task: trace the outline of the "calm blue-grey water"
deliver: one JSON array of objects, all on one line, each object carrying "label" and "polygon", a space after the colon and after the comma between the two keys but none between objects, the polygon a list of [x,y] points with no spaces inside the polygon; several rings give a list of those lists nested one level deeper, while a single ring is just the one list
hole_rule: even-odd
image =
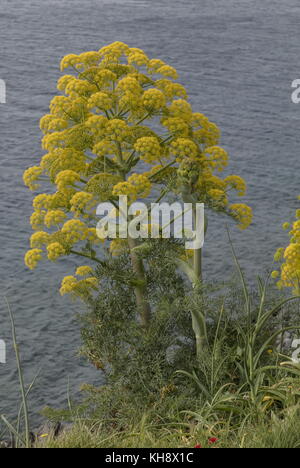
[{"label": "calm blue-grey water", "polygon": [[[291,102],[291,81],[300,77],[300,0],[25,0],[0,0],[0,78],[7,82],[7,105],[0,105],[0,287],[1,294],[7,294],[15,315],[27,383],[41,369],[40,377],[30,401],[35,422],[37,410],[46,405],[64,406],[67,397],[68,379],[73,394],[83,382],[101,384],[101,375],[76,357],[80,342],[79,327],[74,318],[79,306],[61,298],[57,292],[62,275],[73,269],[74,263],[45,264],[32,273],[24,269],[23,258],[30,232],[29,219],[32,196],[23,186],[21,177],[24,169],[38,162],[41,155],[39,122],[56,90],[56,81],[60,75],[59,62],[63,55],[98,49],[108,43],[119,40],[144,49],[150,56],[162,58],[178,69],[181,81],[187,88],[195,110],[205,113],[223,129],[223,145],[231,152],[231,170],[244,176],[249,184],[248,202],[254,207],[255,221],[247,232],[233,231],[234,241],[249,275],[264,271],[271,264],[273,252],[286,238],[279,225],[293,213],[299,191],[300,107]],[[8,363],[0,366],[0,410],[13,415],[18,396],[17,377],[11,342],[7,310],[0,295],[0,337],[8,343]],[[207,272],[212,279],[232,270],[232,263],[225,236],[224,221],[212,220],[205,248],[205,263]]]}]

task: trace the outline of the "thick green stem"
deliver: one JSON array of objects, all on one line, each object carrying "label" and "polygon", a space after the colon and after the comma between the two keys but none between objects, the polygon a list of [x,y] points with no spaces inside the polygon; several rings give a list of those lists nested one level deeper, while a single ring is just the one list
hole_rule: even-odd
[{"label": "thick green stem", "polygon": [[[194,252],[193,264],[194,270],[196,276],[199,280],[200,284],[202,281],[202,249],[195,249]],[[193,210],[195,222],[196,223],[197,212],[195,204],[193,204]],[[206,234],[207,226],[207,220],[205,216],[205,220],[204,235]]]},{"label": "thick green stem", "polygon": [[147,292],[145,272],[143,262],[134,251],[134,249],[137,245],[136,240],[128,237],[128,242],[131,253],[131,257],[132,267],[138,281],[138,283],[134,286],[134,290],[136,298],[137,307],[140,315],[142,325],[145,329],[149,328],[151,317],[151,310],[150,305],[147,299]]},{"label": "thick green stem", "polygon": [[[205,311],[202,311],[203,305],[202,305],[201,309],[194,310],[192,313],[192,323],[193,329],[195,336],[197,357],[200,358],[203,351],[207,348],[208,344],[206,325],[206,320]],[[193,267],[192,265],[193,273],[193,287],[198,294],[197,288],[199,290],[199,294],[202,299],[202,292],[201,288],[202,282],[202,249],[195,249],[193,255]],[[193,194],[191,188],[188,186],[183,186],[182,195],[184,202],[193,204],[193,213],[194,223],[197,228],[197,211],[196,206],[197,200]],[[207,223],[207,219],[205,219],[205,226],[204,230],[206,235]]]},{"label": "thick green stem", "polygon": [[194,260],[193,258],[194,264],[194,270],[195,274],[199,280],[199,282],[202,282],[202,249],[197,249],[199,250],[194,250]]},{"label": "thick green stem", "polygon": [[83,257],[96,262],[98,263],[102,263],[101,262],[98,258],[90,256],[80,252],[72,250],[70,250],[70,252],[71,254]]},{"label": "thick green stem", "polygon": [[196,354],[198,358],[201,358],[201,356],[204,350],[207,349],[208,345],[207,333],[205,316],[203,314],[199,313],[198,315],[192,314],[192,322],[193,330],[195,335],[196,347]]},{"label": "thick green stem", "polygon": [[[128,232],[128,242],[130,253],[131,258],[132,268],[137,280],[137,284],[134,286],[134,290],[135,294],[137,307],[140,315],[142,325],[145,330],[149,328],[150,323],[151,319],[151,308],[149,303],[147,299],[147,285],[144,266],[143,262],[134,251],[134,249],[138,244],[136,240],[130,237]],[[123,162],[123,158],[121,145],[119,143],[117,144],[118,150],[117,158],[121,165]],[[126,180],[126,177],[124,172],[119,173],[123,179]],[[127,216],[127,213],[122,214]]]}]

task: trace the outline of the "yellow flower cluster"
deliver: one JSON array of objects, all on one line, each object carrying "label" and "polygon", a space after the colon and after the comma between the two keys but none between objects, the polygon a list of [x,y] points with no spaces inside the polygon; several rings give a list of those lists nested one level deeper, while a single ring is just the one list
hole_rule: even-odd
[{"label": "yellow flower cluster", "polygon": [[79,266],[76,271],[76,275],[84,277],[84,276],[88,276],[92,274],[93,274],[93,269],[89,266]]},{"label": "yellow flower cluster", "polygon": [[191,124],[193,128],[193,134],[195,139],[205,148],[213,146],[218,145],[220,138],[220,131],[218,127],[214,123],[210,122],[208,118],[204,114],[198,113],[193,113],[191,120]]},{"label": "yellow flower cluster", "polygon": [[98,91],[97,90],[96,86],[84,80],[74,78],[73,80],[70,80],[65,89],[65,93],[71,97],[75,98],[80,97],[89,98],[90,94],[96,91]]},{"label": "yellow flower cluster", "polygon": [[140,154],[141,159],[147,163],[151,164],[159,161],[162,156],[163,151],[157,138],[155,137],[142,137],[137,140],[133,148]]},{"label": "yellow flower cluster", "polygon": [[42,231],[39,231],[32,234],[30,241],[31,248],[42,248],[43,246],[48,244],[51,238],[50,234],[46,232]]},{"label": "yellow flower cluster", "polygon": [[239,226],[242,230],[247,228],[252,223],[253,215],[252,209],[248,206],[244,204],[233,204],[229,207],[232,214],[234,218],[236,218],[239,223]]},{"label": "yellow flower cluster", "polygon": [[190,122],[192,118],[192,108],[191,106],[186,100],[182,99],[177,99],[179,100],[174,100],[169,107],[169,112],[172,117],[178,117]]},{"label": "yellow flower cluster", "polygon": [[150,74],[155,73],[156,73],[158,69],[165,65],[165,62],[159,59],[150,59],[147,65],[147,69]]},{"label": "yellow flower cluster", "polygon": [[[279,248],[273,257],[276,262],[282,262],[280,271],[277,270],[273,271],[272,276],[274,279],[280,277],[280,278],[277,284],[279,288],[288,287],[292,287],[295,295],[300,295],[300,209],[296,209],[296,219],[292,225],[289,223],[284,223],[282,227],[285,230],[289,229],[290,244],[285,248]],[[300,196],[298,198],[300,201]]]},{"label": "yellow flower cluster", "polygon": [[104,156],[113,155],[117,153],[117,147],[115,143],[112,141],[103,139],[93,147],[93,151],[96,155],[101,157]]},{"label": "yellow flower cluster", "polygon": [[47,246],[48,258],[49,260],[54,261],[63,256],[66,254],[65,248],[58,242],[53,242],[55,243],[52,243]]},{"label": "yellow flower cluster", "polygon": [[48,209],[49,207],[50,199],[50,195],[45,194],[41,194],[37,196],[36,196],[33,201],[33,205],[34,209],[38,211],[39,210]]},{"label": "yellow flower cluster", "polygon": [[33,230],[37,230],[41,228],[43,225],[46,212],[43,210],[36,210],[38,211],[34,211],[30,218],[30,223],[32,227]]},{"label": "yellow flower cluster", "polygon": [[114,196],[127,195],[130,201],[134,201],[140,198],[145,198],[149,196],[151,191],[152,186],[150,181],[145,175],[141,174],[132,174],[127,181],[118,183],[119,184],[115,185],[112,192]]},{"label": "yellow flower cluster", "polygon": [[128,183],[130,183],[135,189],[138,196],[143,198],[147,198],[150,194],[152,186],[150,181],[149,180],[145,175],[141,174],[132,174],[128,179]]},{"label": "yellow flower cluster", "polygon": [[128,54],[130,49],[129,50],[129,46],[119,41],[117,41],[109,45],[102,47],[99,52],[101,57],[107,57],[112,61],[118,62],[122,55],[124,54]]},{"label": "yellow flower cluster", "polygon": [[118,119],[111,119],[113,120],[109,120],[106,126],[106,132],[108,137],[112,140],[120,143],[121,142],[129,135],[129,128],[125,121]]},{"label": "yellow flower cluster", "polygon": [[174,82],[167,79],[160,79],[155,82],[156,87],[162,91],[167,101],[171,101],[176,97],[185,98],[186,100],[187,96],[187,93],[185,89],[182,85],[178,83],[174,83]]},{"label": "yellow flower cluster", "polygon": [[[25,262],[33,269],[44,254],[50,261],[75,252],[72,247],[78,242],[79,254],[93,260],[99,241],[96,231],[97,220],[93,213],[99,201],[112,201],[120,195],[128,195],[130,201],[149,197],[154,183],[179,191],[178,185],[187,184],[197,195],[199,200],[210,203],[211,207],[229,212],[227,196],[230,189],[235,189],[240,196],[245,194],[245,182],[237,176],[229,176],[224,180],[215,176],[214,171],[222,171],[228,163],[228,156],[225,150],[219,146],[220,134],[218,127],[203,114],[193,112],[185,89],[177,80],[177,71],[162,60],[149,58],[143,50],[131,47],[121,42],[115,42],[96,51],[68,55],[61,60],[61,70],[69,69],[69,73],[58,80],[57,87],[60,94],[51,100],[49,112],[40,120],[40,127],[43,134],[42,146],[45,151],[39,165],[27,169],[24,174],[24,183],[32,190],[37,190],[44,179],[55,187],[54,194],[43,193],[36,196],[33,202],[34,211],[30,220],[34,233],[31,238],[31,249],[26,255]],[[67,277],[62,286],[62,293],[82,291],[89,286],[95,287],[95,277],[79,280],[74,277]],[[230,213],[244,228],[250,222],[250,209],[240,205],[232,205]],[[111,244],[111,253],[116,252],[120,247],[117,241]],[[150,164],[149,172],[144,172],[144,163]]]},{"label": "yellow flower cluster", "polygon": [[80,55],[70,54],[66,56],[62,59],[60,67],[62,71],[70,67],[74,68],[77,70],[81,70],[85,67],[89,67],[95,65],[99,62],[100,58],[100,53],[95,51],[90,51],[92,52],[87,52]]},{"label": "yellow flower cluster", "polygon": [[185,138],[178,138],[171,143],[171,150],[173,154],[177,157],[177,161],[179,162],[184,158],[192,158],[190,159],[196,158],[199,153],[199,150],[197,146],[192,140]]},{"label": "yellow flower cluster", "polygon": [[171,79],[176,79],[178,78],[178,74],[176,70],[172,67],[168,65],[164,65],[157,69],[156,73],[160,74],[166,77],[173,78]]},{"label": "yellow flower cluster", "polygon": [[179,136],[183,137],[187,137],[189,135],[190,131],[189,125],[183,119],[174,117],[171,117],[166,119],[162,119],[162,125],[166,127],[170,133]]},{"label": "yellow flower cluster", "polygon": [[214,175],[210,169],[206,168],[201,172],[198,182],[197,180],[197,190],[200,195],[201,198],[205,198],[205,195],[208,191],[216,189],[217,190],[221,190],[226,193],[226,184],[224,180],[219,177]]},{"label": "yellow flower cluster", "polygon": [[62,228],[61,232],[65,235],[66,240],[68,244],[72,245],[78,242],[79,241],[86,240],[88,233],[88,229],[85,223],[77,219],[73,219],[66,222]]},{"label": "yellow flower cluster", "polygon": [[25,256],[25,263],[28,268],[32,270],[35,269],[38,263],[38,262],[42,260],[42,255],[43,251],[41,249],[37,249],[37,248],[28,251]]},{"label": "yellow flower cluster", "polygon": [[278,262],[283,259],[284,255],[284,250],[286,249],[282,248],[278,248],[274,256],[274,260],[277,262]]},{"label": "yellow flower cluster", "polygon": [[70,170],[66,170],[61,172],[57,175],[55,182],[59,191],[63,192],[68,186],[72,186],[77,182],[80,180],[80,175],[74,171]]},{"label": "yellow flower cluster", "polygon": [[150,89],[144,92],[142,99],[143,99],[143,104],[146,109],[150,111],[158,111],[165,105],[166,101],[164,94],[160,90],[153,88],[155,89]]},{"label": "yellow flower cluster", "polygon": [[77,279],[73,276],[68,276],[63,279],[61,287],[60,292],[62,296],[66,294],[72,293],[75,288],[77,284]]},{"label": "yellow flower cluster", "polygon": [[148,65],[146,64],[150,61],[149,60],[145,53],[140,49],[131,49],[131,52],[128,56],[128,63],[131,64],[135,64],[139,66]]},{"label": "yellow flower cluster", "polygon": [[220,171],[222,171],[228,164],[228,153],[222,148],[217,146],[213,146],[205,149],[205,153],[206,161],[212,169],[216,169]]},{"label": "yellow flower cluster", "polygon": [[88,101],[88,109],[100,108],[99,109],[100,111],[103,110],[105,111],[111,109],[113,105],[113,101],[111,97],[106,93],[102,92],[98,92],[94,94],[93,94]]},{"label": "yellow flower cluster", "polygon": [[[62,92],[65,92],[67,87],[70,82],[76,79],[73,75],[65,75],[60,78],[59,79],[57,83],[57,89]],[[42,121],[44,118],[44,117],[40,120]],[[47,117],[46,115],[45,117]]]},{"label": "yellow flower cluster", "polygon": [[66,170],[71,170],[80,173],[84,173],[86,166],[86,158],[83,152],[73,149],[69,148],[59,149],[54,150],[46,155],[42,158],[41,166],[45,173],[50,175],[51,178],[55,178],[59,172]]},{"label": "yellow flower cluster", "polygon": [[68,126],[68,121],[62,118],[57,118],[57,117],[50,114],[48,114],[43,117],[40,121],[40,129],[46,134],[50,132],[54,132],[66,129]]},{"label": "yellow flower cluster", "polygon": [[137,79],[133,76],[126,76],[119,81],[116,89],[120,94],[120,95],[128,93],[134,95],[141,95],[142,93],[142,88],[139,83]]},{"label": "yellow flower cluster", "polygon": [[53,226],[57,226],[62,223],[64,222],[67,217],[66,213],[64,211],[60,210],[49,210],[45,215],[44,222],[45,226],[49,228]]},{"label": "yellow flower cluster", "polygon": [[231,188],[237,191],[238,196],[244,196],[246,192],[246,184],[244,180],[239,176],[235,175],[231,175],[227,177],[223,180],[226,182],[227,186],[229,189]]},{"label": "yellow flower cluster", "polygon": [[[84,298],[90,295],[91,290],[97,290],[98,285],[98,281],[96,277],[91,276],[80,280],[73,276],[68,276],[63,279],[62,284],[60,290],[60,294],[63,296],[67,294],[72,294],[72,295]],[[87,276],[88,274],[92,274],[92,269],[87,273],[82,274],[83,270],[81,272],[78,268],[76,274],[79,276]],[[88,267],[81,267],[86,269],[90,267]],[[78,271],[79,270],[79,274]]]},{"label": "yellow flower cluster", "polygon": [[24,172],[23,179],[25,185],[31,190],[36,190],[41,186],[37,182],[43,171],[40,167],[35,166],[28,169]]},{"label": "yellow flower cluster", "polygon": [[42,141],[42,148],[50,152],[58,147],[65,147],[65,141],[66,133],[64,132],[53,132],[55,133],[50,133],[44,136],[43,140]]},{"label": "yellow flower cluster", "polygon": [[[221,206],[225,207],[228,203],[228,199],[226,194],[223,190],[215,189],[210,189],[208,192],[209,197],[214,201],[217,202],[218,205]],[[246,227],[248,227],[247,225]]]},{"label": "yellow flower cluster", "polygon": [[89,117],[85,124],[88,129],[90,129],[90,130],[96,139],[97,141],[103,137],[105,136],[106,130],[106,125],[108,121],[109,120],[105,117],[101,115],[94,115]]},{"label": "yellow flower cluster", "polygon": [[70,202],[71,206],[71,211],[77,216],[81,215],[85,210],[89,210],[92,209],[95,205],[95,200],[93,194],[85,192],[77,192],[72,198]]}]

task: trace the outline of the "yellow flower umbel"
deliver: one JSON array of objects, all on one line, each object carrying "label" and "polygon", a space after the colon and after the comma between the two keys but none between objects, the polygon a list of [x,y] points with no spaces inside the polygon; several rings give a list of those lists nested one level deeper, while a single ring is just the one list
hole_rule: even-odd
[{"label": "yellow flower umbel", "polygon": [[[40,128],[43,133],[42,146],[45,151],[39,164],[24,171],[24,182],[32,190],[37,190],[45,180],[47,191],[50,184],[53,188],[52,193],[39,193],[34,200],[31,224],[36,233],[31,238],[32,251],[27,252],[25,262],[32,270],[43,257],[53,261],[66,255],[77,255],[81,259],[99,263],[97,252],[99,241],[96,234],[96,207],[100,202],[109,201],[116,203],[118,195],[128,195],[130,200],[145,199],[152,193],[155,185],[166,194],[172,190],[179,195],[188,188],[199,202],[203,202],[210,208],[227,213],[239,222],[241,227],[246,227],[251,219],[251,209],[243,205],[228,206],[229,191],[234,190],[240,195],[244,195],[246,187],[244,181],[237,176],[230,176],[223,180],[220,175],[228,163],[228,154],[219,144],[221,130],[203,114],[193,112],[186,90],[177,80],[177,71],[162,60],[149,58],[143,50],[131,47],[121,42],[115,42],[96,51],[68,55],[61,60],[61,71],[68,70],[68,74],[61,77],[56,85],[60,94],[52,99],[48,114],[41,119]],[[64,279],[61,293],[85,291],[89,285],[92,290],[96,285],[94,277],[80,280],[72,276]],[[115,239],[110,250],[113,253],[133,251],[134,241],[129,239],[129,247]],[[132,264],[141,285],[146,279],[140,277],[142,269],[137,267],[140,261],[136,259]],[[136,285],[136,293],[142,310],[146,302],[141,297],[141,287]]]},{"label": "yellow flower umbel", "polygon": [[32,249],[27,252],[25,256],[25,263],[28,268],[32,270],[35,269],[39,261],[42,260],[42,255],[43,251],[40,249]]},{"label": "yellow flower umbel", "polygon": [[[274,256],[274,260],[281,263],[280,269],[273,271],[272,276],[274,279],[279,278],[277,285],[280,289],[285,287],[292,288],[295,295],[300,295],[300,209],[296,209],[295,220],[292,224],[287,222],[282,225],[283,230],[288,230],[289,232],[290,244],[285,248],[279,248]],[[300,200],[300,195],[297,199]]]},{"label": "yellow flower umbel", "polygon": [[245,229],[251,224],[252,220],[252,210],[247,205],[243,204],[234,204],[229,207],[232,213],[232,216],[237,219],[238,223],[239,221],[238,227],[239,225],[240,229]]},{"label": "yellow flower umbel", "polygon": [[88,267],[80,267],[87,269],[84,273],[77,268],[76,275],[81,277],[84,276],[84,279],[78,279],[73,276],[68,276],[63,279],[60,290],[60,294],[63,296],[67,294],[70,294],[75,297],[79,297],[83,298],[90,294],[90,290],[96,290],[98,286],[98,280],[93,276],[88,276],[92,274],[92,269],[89,269],[89,272],[87,272]]}]

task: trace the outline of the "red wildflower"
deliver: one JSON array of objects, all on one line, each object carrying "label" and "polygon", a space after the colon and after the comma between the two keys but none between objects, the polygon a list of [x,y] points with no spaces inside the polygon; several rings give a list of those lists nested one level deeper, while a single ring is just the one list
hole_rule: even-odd
[{"label": "red wildflower", "polygon": [[210,437],[208,441],[209,443],[210,444],[214,444],[218,442],[218,439],[213,437],[211,439]]},{"label": "red wildflower", "polygon": [[201,448],[203,447],[199,444],[198,444],[193,447],[195,448]]}]

